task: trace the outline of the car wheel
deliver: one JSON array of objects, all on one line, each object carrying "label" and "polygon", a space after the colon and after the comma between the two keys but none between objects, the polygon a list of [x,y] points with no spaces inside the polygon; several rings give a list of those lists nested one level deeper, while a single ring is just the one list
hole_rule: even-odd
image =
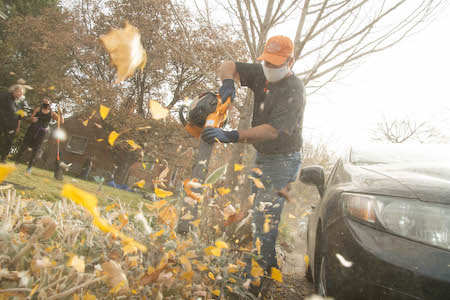
[{"label": "car wheel", "polygon": [[318,292],[320,296],[325,297],[327,296],[327,286],[326,267],[326,260],[324,254],[321,258],[319,272],[318,276],[319,280],[318,285]]}]

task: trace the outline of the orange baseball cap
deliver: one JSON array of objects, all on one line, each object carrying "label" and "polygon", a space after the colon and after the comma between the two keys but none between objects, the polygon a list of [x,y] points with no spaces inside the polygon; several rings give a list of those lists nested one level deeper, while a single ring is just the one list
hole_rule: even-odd
[{"label": "orange baseball cap", "polygon": [[264,49],[262,55],[258,57],[258,60],[263,60],[268,62],[274,65],[281,65],[285,62],[287,58],[292,57],[293,53],[293,44],[291,39],[285,36],[280,35],[276,36],[270,38],[267,42]]}]

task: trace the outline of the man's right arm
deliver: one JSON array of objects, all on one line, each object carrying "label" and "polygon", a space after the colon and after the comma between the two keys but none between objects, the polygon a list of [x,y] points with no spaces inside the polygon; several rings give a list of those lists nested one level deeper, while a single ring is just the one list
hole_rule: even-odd
[{"label": "man's right arm", "polygon": [[223,62],[220,68],[219,73],[220,80],[222,81],[225,79],[232,79],[236,84],[236,82],[239,83],[240,81],[239,74],[237,71],[237,69],[235,63],[232,61],[226,61],[224,62]]}]

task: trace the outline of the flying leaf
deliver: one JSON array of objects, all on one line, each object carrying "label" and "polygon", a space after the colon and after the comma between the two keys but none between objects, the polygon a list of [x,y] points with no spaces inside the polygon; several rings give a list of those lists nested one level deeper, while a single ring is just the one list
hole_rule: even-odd
[{"label": "flying leaf", "polygon": [[101,142],[105,140],[103,139],[97,139],[97,142]]},{"label": "flying leaf", "polygon": [[244,262],[238,259],[236,259],[236,264],[242,267],[245,267],[247,264]]},{"label": "flying leaf", "polygon": [[94,216],[98,216],[100,215],[98,209],[97,204],[98,206],[98,201],[96,197],[93,195],[89,193],[77,188],[74,186],[70,184],[64,184],[62,192],[62,196],[67,198],[84,207]]},{"label": "flying leaf", "polygon": [[55,90],[55,86],[50,86],[48,89],[52,91],[53,90]]},{"label": "flying leaf", "polygon": [[109,144],[113,146],[114,144],[114,143],[119,136],[120,134],[114,131],[112,131],[109,136],[108,139]]},{"label": "flying leaf", "polygon": [[213,273],[211,271],[210,273],[209,271],[208,276],[211,280],[215,280],[215,277]]},{"label": "flying leaf", "polygon": [[272,267],[271,270],[271,278],[277,281],[282,283],[283,282],[282,273],[276,268]]},{"label": "flying leaf", "polygon": [[220,296],[220,291],[219,290],[216,290],[212,291],[212,294],[217,295],[215,296]]},{"label": "flying leaf", "polygon": [[160,189],[156,188],[158,189],[155,189],[155,195],[158,197],[163,198],[173,195],[173,193],[169,191],[167,191]]},{"label": "flying leaf", "polygon": [[245,166],[240,164],[235,164],[234,167],[234,171],[242,171],[240,170],[244,169]]},{"label": "flying leaf", "polygon": [[263,226],[263,230],[266,234],[267,233],[270,231],[270,225],[271,219],[270,221],[271,215],[266,215],[265,221]]},{"label": "flying leaf", "polygon": [[256,260],[252,258],[251,263],[252,264],[251,275],[252,276],[256,278],[264,275],[264,270],[259,265],[256,261]]},{"label": "flying leaf", "polygon": [[3,182],[3,181],[9,174],[13,172],[16,168],[13,164],[1,164],[0,167],[0,183]]},{"label": "flying leaf", "polygon": [[176,208],[172,205],[167,205],[160,211],[158,215],[161,220],[173,230],[173,229],[175,226],[177,217]]},{"label": "flying leaf", "polygon": [[99,124],[98,123],[94,123],[95,126],[100,129],[101,128],[103,127]]},{"label": "flying leaf", "polygon": [[27,115],[25,111],[23,110],[19,110],[15,113],[17,114],[21,117],[23,118]]},{"label": "flying leaf", "polygon": [[101,105],[100,105],[100,114],[103,120],[108,116],[110,110],[111,109],[105,106]]},{"label": "flying leaf", "polygon": [[255,244],[257,251],[258,255],[262,254],[261,253],[261,242],[259,238],[259,236],[256,240]]},{"label": "flying leaf", "polygon": [[134,184],[141,188],[143,188],[145,184],[145,180],[143,179],[139,181]]},{"label": "flying leaf", "polygon": [[144,163],[142,163],[143,168],[146,169],[146,164]]},{"label": "flying leaf", "polygon": [[88,124],[89,120],[88,119],[84,121],[81,123],[86,127]]},{"label": "flying leaf", "polygon": [[117,75],[116,84],[132,76],[137,68],[144,69],[147,59],[147,55],[142,45],[140,35],[138,29],[128,23],[126,23],[124,28],[120,29],[114,29],[104,36],[100,37],[100,39],[104,46],[111,56],[111,63],[117,67]]},{"label": "flying leaf", "polygon": [[254,168],[250,170],[252,171],[258,175],[262,175],[264,173],[260,170],[262,169],[257,168]]},{"label": "flying leaf", "polygon": [[201,220],[199,219],[197,220],[192,222],[192,224],[196,227],[198,227]]},{"label": "flying leaf", "polygon": [[229,248],[227,244],[225,242],[221,241],[218,241],[214,244],[219,248],[223,249],[227,249]]},{"label": "flying leaf", "polygon": [[85,262],[83,259],[77,258],[79,257],[75,255],[70,258],[67,264],[67,266],[72,267],[76,270],[81,273],[84,273],[85,267]]},{"label": "flying leaf", "polygon": [[227,166],[226,165],[217,169],[211,174],[208,177],[205,182],[205,184],[213,184],[217,182],[221,177],[225,175],[227,170]]},{"label": "flying leaf", "polygon": [[225,195],[229,193],[230,191],[230,189],[229,188],[221,187],[216,190],[218,191],[220,195]]},{"label": "flying leaf", "polygon": [[161,236],[164,232],[163,228],[162,230],[159,231],[153,235],[153,237],[157,237]]},{"label": "flying leaf", "polygon": [[153,204],[158,210],[169,202],[165,201],[167,200],[161,200],[159,201],[153,203]]},{"label": "flying leaf", "polygon": [[146,126],[144,127],[140,127],[135,130],[139,130],[137,131],[141,130],[149,129],[152,127],[150,126]]},{"label": "flying leaf", "polygon": [[126,140],[127,143],[132,147],[132,151],[134,151],[142,147],[137,144],[132,140]]},{"label": "flying leaf", "polygon": [[260,180],[260,179],[252,177],[251,175],[249,178],[252,179],[256,187],[261,189],[265,189],[264,185],[263,184]]},{"label": "flying leaf", "polygon": [[288,217],[291,219],[296,219],[296,216],[292,215],[293,214],[288,214]]},{"label": "flying leaf", "polygon": [[154,100],[150,100],[150,111],[153,119],[158,120],[164,119],[168,114],[169,112],[169,110],[161,105],[160,103]]},{"label": "flying leaf", "polygon": [[309,265],[310,259],[308,255],[305,255],[304,258],[304,260],[306,264],[306,269],[308,269]]}]

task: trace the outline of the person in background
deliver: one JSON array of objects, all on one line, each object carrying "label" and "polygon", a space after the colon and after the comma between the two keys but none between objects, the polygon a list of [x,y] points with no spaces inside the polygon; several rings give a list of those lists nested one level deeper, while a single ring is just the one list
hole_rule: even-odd
[{"label": "person in background", "polygon": [[[30,118],[31,122],[32,122],[29,126],[24,137],[24,139],[16,157],[16,165],[20,162],[21,157],[25,150],[31,148],[32,150],[31,158],[30,158],[26,172],[31,174],[31,169],[35,159],[38,151],[49,129],[49,126],[51,119],[58,121],[58,114],[51,110],[51,103],[48,97],[44,97],[40,107],[35,108]],[[60,113],[61,121],[60,119],[62,125],[64,121],[62,114]]]},{"label": "person in background", "polygon": [[[248,256],[246,271],[244,275],[245,286],[249,285],[249,291],[256,296],[260,294],[262,286],[270,282],[272,268],[279,268],[275,248],[281,215],[286,198],[281,191],[287,190],[290,183],[295,181],[299,173],[302,161],[301,156],[303,119],[306,97],[304,83],[291,71],[294,62],[293,53],[293,43],[287,36],[273,36],[267,42],[262,54],[258,59],[263,63],[243,63],[227,61],[222,64],[220,70],[220,76],[222,83],[219,93],[222,99],[235,98],[235,82],[239,82],[253,91],[254,97],[252,128],[245,130],[226,131],[220,128],[204,127],[202,137],[206,142],[213,143],[218,141],[224,143],[251,143],[257,151],[255,167],[261,170],[262,174],[251,174],[256,178],[260,179],[265,188],[258,187],[252,181],[252,192],[255,196],[253,203],[253,252],[262,258],[256,260]],[[251,274],[251,270],[257,263],[264,271],[264,277],[255,278]]]},{"label": "person in background", "polygon": [[17,84],[11,86],[6,93],[1,93],[0,96],[0,162],[5,163],[11,149],[15,136],[19,133],[22,118],[26,113],[28,106],[25,100],[25,91],[33,89],[29,86],[25,85],[25,81],[21,79]]},{"label": "person in background", "polygon": [[79,178],[83,179],[84,180],[88,180],[89,178],[89,174],[93,165],[93,157],[90,157],[86,159],[82,167],[81,174],[80,172]]}]

